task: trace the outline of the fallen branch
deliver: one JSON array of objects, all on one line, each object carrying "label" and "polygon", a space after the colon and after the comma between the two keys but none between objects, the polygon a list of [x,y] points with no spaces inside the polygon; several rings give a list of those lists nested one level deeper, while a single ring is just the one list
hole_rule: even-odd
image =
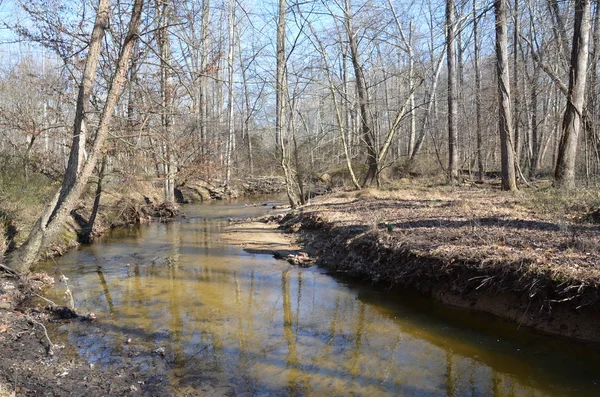
[{"label": "fallen branch", "polygon": [[30,322],[41,327],[44,333],[45,338],[48,343],[48,346],[46,346],[46,353],[51,356],[55,355],[53,350],[52,349],[57,345],[54,345],[49,337],[46,327],[40,322],[36,320],[29,316],[27,318],[29,322]]},{"label": "fallen branch", "polygon": [[59,306],[56,303],[51,300],[48,299],[32,291],[30,293],[35,296],[46,301],[48,303],[54,306]]},{"label": "fallen branch", "polygon": [[19,276],[19,273],[12,269],[6,266],[7,265],[0,264],[0,269],[4,270],[6,273],[12,276],[17,277]]}]

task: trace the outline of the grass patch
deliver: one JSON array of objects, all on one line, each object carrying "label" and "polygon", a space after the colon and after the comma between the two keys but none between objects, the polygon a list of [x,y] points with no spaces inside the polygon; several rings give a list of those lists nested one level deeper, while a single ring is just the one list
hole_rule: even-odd
[{"label": "grass patch", "polygon": [[26,179],[22,169],[9,165],[0,172],[0,224],[5,235],[7,234],[7,229],[11,224],[15,225],[18,231],[22,231],[14,236],[16,242],[21,243],[26,237],[26,233],[23,233],[31,228],[43,210],[44,206],[51,200],[59,185],[55,182],[43,175],[31,172]]},{"label": "grass patch", "polygon": [[582,188],[574,190],[566,190],[550,187],[548,188],[529,192],[525,194],[521,204],[530,209],[540,213],[553,215],[553,217],[560,218],[564,217],[569,218],[583,216],[600,207],[600,192],[596,189],[590,189]]}]

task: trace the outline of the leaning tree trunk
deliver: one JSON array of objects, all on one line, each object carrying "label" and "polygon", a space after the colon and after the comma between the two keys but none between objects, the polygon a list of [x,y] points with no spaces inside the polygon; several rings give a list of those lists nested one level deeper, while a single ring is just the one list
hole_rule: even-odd
[{"label": "leaning tree trunk", "polygon": [[[114,74],[108,91],[105,104],[101,114],[95,140],[88,158],[83,164],[76,161],[69,162],[61,188],[39,218],[30,233],[26,242],[13,252],[8,259],[8,265],[13,269],[19,272],[27,272],[39,258],[44,249],[51,244],[60,232],[76,203],[87,186],[87,182],[95,167],[108,133],[108,128],[124,82],[129,63],[130,54],[138,35],[139,28],[144,0],[135,0],[133,5],[131,18]],[[89,102],[94,82],[104,34],[108,24],[109,8],[109,0],[100,0],[90,43],[82,80],[78,96],[77,107],[73,131],[75,135],[79,134],[85,119],[85,104]],[[74,137],[71,152],[81,150],[78,140]],[[74,158],[73,153],[69,158]]]},{"label": "leaning tree trunk", "polygon": [[586,75],[589,51],[588,47],[590,31],[590,0],[577,0],[575,4],[575,12],[570,71],[569,88],[567,99],[567,104],[562,123],[562,131],[555,173],[555,181],[558,186],[566,188],[575,188],[575,168],[578,137],[582,122],[582,114],[585,95]]},{"label": "leaning tree trunk", "polygon": [[100,207],[100,203],[103,190],[103,182],[104,180],[107,162],[107,155],[105,154],[102,158],[100,168],[98,174],[98,179],[92,208],[90,216],[84,228],[81,235],[83,242],[89,243],[93,241],[93,231],[96,219],[99,212]]},{"label": "leaning tree trunk", "polygon": [[496,38],[497,73],[498,79],[499,122],[501,148],[502,189],[513,191],[517,190],[514,158],[512,115],[511,110],[510,87],[508,57],[506,7],[506,0],[495,0]]},{"label": "leaning tree trunk", "polygon": [[[328,88],[331,96],[339,134],[342,145],[346,167],[350,175],[354,188],[360,189],[361,187],[357,179],[352,166],[351,155],[348,145],[348,140],[351,136],[348,130],[350,127],[348,116],[349,112],[348,107],[348,100],[344,101],[344,118],[342,115],[339,103],[338,103],[336,86],[334,81],[325,48],[315,31],[310,21],[307,21],[307,25],[311,32],[314,38],[314,45],[316,50],[321,54],[325,71],[328,81]],[[347,98],[348,89],[347,84],[348,81],[345,63],[342,67],[343,71],[343,97]],[[300,16],[302,16],[301,8],[298,8]]]}]

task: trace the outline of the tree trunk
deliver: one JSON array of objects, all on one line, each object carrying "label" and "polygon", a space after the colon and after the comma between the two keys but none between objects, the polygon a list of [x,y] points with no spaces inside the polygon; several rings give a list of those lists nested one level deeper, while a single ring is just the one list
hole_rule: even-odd
[{"label": "tree trunk", "polygon": [[477,0],[473,0],[473,23],[474,57],[475,79],[475,90],[476,124],[476,151],[478,170],[478,180],[483,182],[484,176],[483,153],[482,122],[482,106],[481,83],[480,52],[479,22],[479,18],[477,14]]},{"label": "tree trunk", "polygon": [[[210,0],[202,0],[201,37],[200,46],[201,56],[200,60],[199,81],[199,126],[201,150],[201,154],[206,154],[208,142],[207,134],[208,112],[208,100],[207,89],[208,81],[207,76],[208,72],[209,42]],[[202,161],[206,161],[204,157]]]},{"label": "tree trunk", "polygon": [[410,106],[410,124],[408,144],[407,157],[411,158],[414,150],[416,137],[416,117],[415,94],[415,86],[416,88],[415,80],[414,63],[413,38],[413,30],[412,19],[409,25],[408,49],[409,67],[409,84],[410,96],[409,100]]},{"label": "tree trunk", "polygon": [[[64,179],[61,188],[39,218],[30,233],[26,242],[13,252],[8,259],[8,266],[19,272],[26,272],[39,258],[42,253],[54,240],[59,233],[79,198],[87,186],[87,182],[93,171],[107,136],[110,122],[124,82],[129,63],[130,54],[138,35],[139,28],[144,0],[135,0],[132,8],[132,12],[127,35],[125,36],[114,74],[110,83],[105,104],[102,110],[95,140],[89,156],[83,165],[75,161],[70,161],[66,173],[70,177]],[[100,0],[79,92],[77,109],[73,130],[75,135],[80,134],[85,115],[84,111],[90,98],[95,79],[97,66],[105,30],[108,22],[109,0]],[[70,150],[80,152],[81,147],[74,144]],[[74,154],[70,158],[77,158]]]},{"label": "tree trunk", "polygon": [[355,76],[356,87],[359,103],[359,112],[361,133],[367,148],[367,163],[368,169],[361,184],[362,187],[369,187],[376,179],[378,172],[377,154],[371,128],[369,123],[368,96],[363,72],[360,63],[358,45],[352,23],[350,0],[345,0],[344,21],[350,50],[350,54]]},{"label": "tree trunk", "polygon": [[514,0],[514,9],[513,48],[513,85],[514,89],[512,93],[514,102],[513,112],[514,146],[514,154],[516,167],[520,165],[522,148],[522,144],[520,122],[521,103],[520,102],[521,98],[519,92],[519,80],[520,74],[518,64],[520,25],[520,11],[519,2],[522,0]]},{"label": "tree trunk", "polygon": [[289,203],[292,208],[296,208],[299,204],[299,198],[297,194],[293,176],[289,166],[289,155],[286,141],[283,136],[286,124],[286,99],[287,87],[286,64],[286,48],[285,44],[286,36],[286,19],[287,5],[286,0],[279,0],[278,11],[277,33],[276,74],[276,115],[275,138],[279,153],[280,164],[284,173],[286,185],[286,191]]},{"label": "tree trunk", "polygon": [[540,162],[541,143],[540,134],[540,130],[538,124],[537,112],[538,104],[538,91],[537,86],[539,82],[539,68],[537,65],[533,65],[534,69],[531,90],[531,97],[530,101],[531,103],[530,107],[531,129],[531,156],[529,168],[529,178],[536,178]]},{"label": "tree trunk", "polygon": [[508,39],[506,13],[506,0],[495,0],[494,4],[496,25],[496,49],[497,65],[499,112],[499,127],[501,146],[502,188],[502,189],[513,191],[517,190],[515,169],[512,122],[508,57],[508,47],[507,43]]},{"label": "tree trunk", "polygon": [[592,50],[589,71],[590,69],[589,81],[586,85],[590,88],[587,89],[587,97],[586,114],[584,122],[586,134],[586,141],[590,145],[589,167],[591,173],[597,173],[599,164],[598,151],[598,130],[597,125],[599,120],[598,115],[599,109],[597,96],[598,70],[598,65],[600,58],[600,5],[597,1],[594,8],[593,25],[591,36],[592,44]]},{"label": "tree trunk", "polygon": [[234,37],[235,15],[235,0],[230,0],[228,8],[228,54],[227,58],[228,76],[228,114],[227,119],[228,129],[225,164],[226,168],[225,184],[225,188],[229,189],[231,177],[233,152],[235,143],[234,97]]},{"label": "tree trunk", "polygon": [[170,21],[170,0],[156,0],[156,7],[158,18],[157,40],[159,45],[160,63],[161,112],[161,122],[163,130],[164,147],[163,158],[163,164],[165,200],[169,202],[175,202],[175,175],[176,171],[173,130],[172,124],[173,102],[173,91],[170,68],[171,58],[171,46],[168,28]]},{"label": "tree trunk", "polygon": [[458,156],[457,107],[457,102],[456,83],[457,77],[455,53],[455,4],[454,0],[447,0],[446,5],[446,39],[447,61],[448,85],[447,99],[448,109],[447,123],[448,135],[448,177],[451,184],[457,183],[458,177]]},{"label": "tree trunk", "polygon": [[242,131],[243,144],[245,142],[248,159],[248,172],[250,176],[254,176],[254,167],[252,141],[250,135],[250,123],[253,116],[254,109],[252,108],[250,96],[250,90],[246,72],[247,66],[243,65],[243,55],[241,41],[238,35],[238,54],[241,66],[241,75],[243,84],[244,96],[244,107]]},{"label": "tree trunk", "polygon": [[105,154],[102,158],[100,169],[98,175],[98,179],[94,199],[93,205],[90,216],[84,229],[82,234],[84,242],[88,243],[92,242],[93,238],[93,230],[96,219],[99,211],[101,198],[103,187],[103,181],[105,176],[105,172],[107,163],[107,155]]},{"label": "tree trunk", "polygon": [[567,99],[567,106],[563,118],[561,136],[555,173],[555,180],[558,187],[575,188],[575,171],[577,146],[579,133],[582,121],[583,106],[585,97],[586,75],[589,51],[588,47],[590,31],[590,0],[575,0],[575,12],[571,59],[569,86],[569,93]]}]

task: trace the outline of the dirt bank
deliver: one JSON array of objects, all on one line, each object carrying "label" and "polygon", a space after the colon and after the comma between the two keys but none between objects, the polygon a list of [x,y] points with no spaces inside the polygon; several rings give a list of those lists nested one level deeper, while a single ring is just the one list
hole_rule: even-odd
[{"label": "dirt bank", "polygon": [[317,264],[335,273],[341,273],[378,283],[384,288],[406,288],[419,291],[450,304],[487,311],[546,332],[600,342],[600,246],[598,224],[581,222],[575,217],[557,218],[557,214],[544,214],[524,204],[528,198],[497,192],[470,190],[472,191],[432,193],[401,191],[383,193],[370,191],[332,196],[305,207],[293,216],[287,216],[281,224],[285,230],[298,232],[299,239],[309,253],[317,257]]},{"label": "dirt bank", "polygon": [[76,347],[72,341],[55,339],[51,328],[75,322],[91,322],[93,317],[88,314],[76,318],[68,309],[51,310],[49,303],[39,298],[46,288],[52,287],[54,280],[45,274],[32,274],[25,276],[15,276],[0,272],[0,358],[0,397],[40,395],[47,396],[124,396],[146,395],[165,396],[171,395],[164,377],[151,374],[131,364],[124,358],[123,364],[100,368],[91,365],[77,354]]},{"label": "dirt bank", "polygon": [[[54,340],[53,327],[66,326],[71,322],[93,321],[86,313],[78,317],[66,309],[52,310],[51,303],[42,298],[45,290],[52,287],[55,280],[44,273],[39,274],[17,275],[0,264],[0,358],[0,397],[37,395],[60,396],[108,396],[147,395],[166,396],[170,394],[163,376],[154,375],[131,364],[126,356],[122,364],[99,368],[94,367],[79,356],[72,341]],[[151,199],[144,195],[152,189],[139,189],[133,194],[113,189],[103,200],[91,234],[85,233],[90,212],[85,200],[74,210],[59,236],[46,253],[46,257],[60,255],[103,234],[107,230],[114,227],[151,221],[161,221],[174,218],[178,213],[178,208],[170,204],[156,202],[155,195]],[[21,243],[26,237],[26,229],[32,221],[15,210],[11,217],[6,211],[8,223],[15,231],[5,235],[11,238],[1,248],[11,248]],[[131,356],[148,353],[134,351],[143,347],[135,345],[129,348]]]}]

